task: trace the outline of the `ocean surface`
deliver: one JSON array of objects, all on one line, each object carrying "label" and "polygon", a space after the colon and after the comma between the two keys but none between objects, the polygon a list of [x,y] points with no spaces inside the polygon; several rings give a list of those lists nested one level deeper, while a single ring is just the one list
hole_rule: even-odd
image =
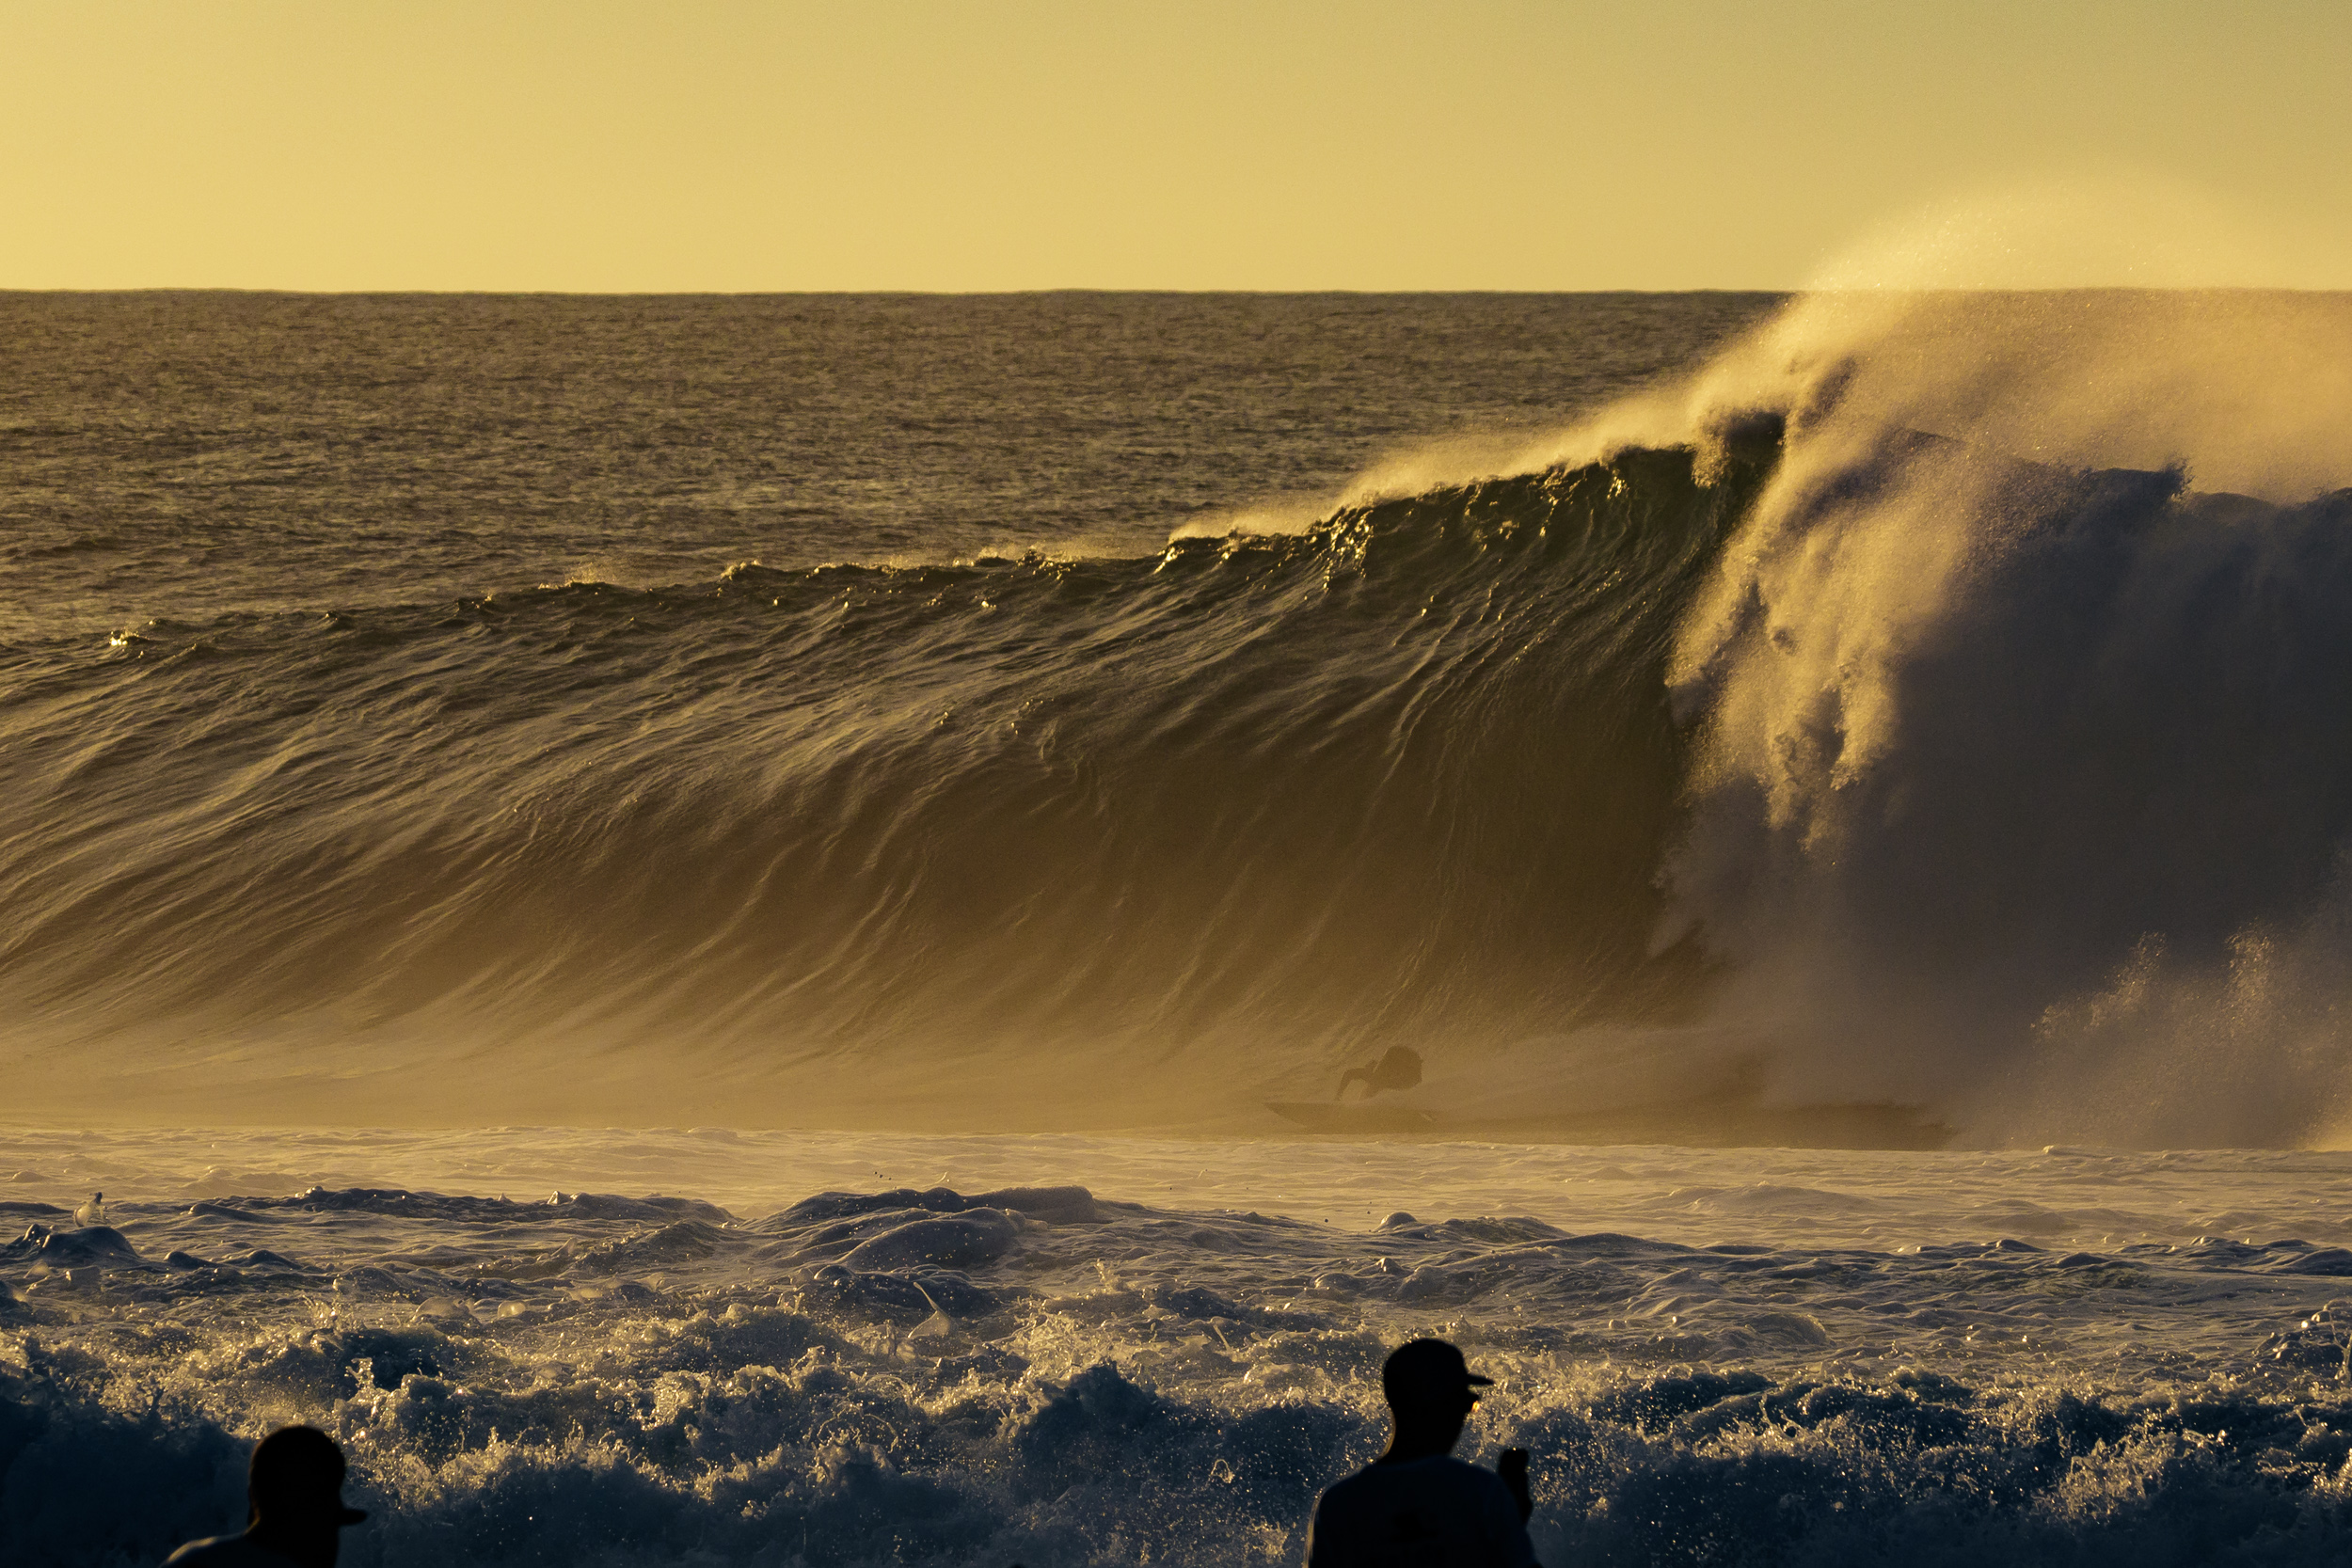
[{"label": "ocean surface", "polygon": [[[2352,1533],[2352,295],[2042,294],[634,298],[0,294],[0,1560],[127,1565],[237,1524],[246,1445],[293,1418],[336,1432],[354,1460],[354,1564],[1296,1563],[1314,1491],[1378,1449],[1377,1359],[1410,1333],[1448,1335],[1498,1380],[1463,1449],[1531,1448],[1546,1563],[2336,1563]],[[1421,1053],[1422,1085],[1336,1103],[1340,1072],[1400,1045]]]}]

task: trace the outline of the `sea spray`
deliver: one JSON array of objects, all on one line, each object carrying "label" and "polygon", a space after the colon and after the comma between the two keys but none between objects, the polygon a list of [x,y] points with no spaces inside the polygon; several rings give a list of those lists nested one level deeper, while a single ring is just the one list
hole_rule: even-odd
[{"label": "sea spray", "polygon": [[[2344,1157],[2305,1154],[1960,1154],[1421,1146],[1385,1149],[1161,1141],[686,1132],[247,1133],[12,1133],[8,1157],[56,1174],[14,1188],[28,1233],[0,1250],[0,1546],[60,1568],[159,1559],[175,1542],[237,1526],[246,1447],[271,1425],[308,1419],[343,1442],[369,1521],[342,1538],[352,1563],[778,1562],[1296,1562],[1313,1493],[1378,1449],[1380,1355],[1409,1334],[1446,1334],[1497,1382],[1462,1445],[1482,1463],[1508,1445],[1534,1452],[1535,1541],[1546,1560],[1642,1563],[2334,1561],[2350,1517]],[[437,1186],[314,1185],[288,1195],[176,1198],[221,1151],[281,1168],[419,1169]],[[527,1200],[457,1192],[466,1170],[522,1178],[625,1167],[732,1202],[564,1191]],[[103,1173],[119,1229],[96,1236],[46,1198]],[[875,1164],[975,1173],[956,1184],[884,1185]],[[808,1186],[815,1168],[866,1174],[861,1188]]]},{"label": "sea spray", "polygon": [[[1806,298],[1701,366],[1551,436],[1423,443],[1304,527],[1278,502],[1280,529],[1108,546],[1097,467],[1080,518],[994,550],[917,507],[853,548],[661,576],[647,542],[732,526],[663,513],[626,463],[599,471],[654,522],[597,511],[595,532],[637,539],[631,567],[510,575],[531,541],[568,535],[540,460],[465,469],[505,519],[477,526],[424,476],[507,383],[460,356],[427,421],[381,433],[422,515],[326,564],[337,508],[386,479],[384,452],[319,446],[321,397],[361,398],[330,365],[241,366],[218,427],[232,473],[205,524],[288,563],[266,581],[232,543],[191,546],[177,511],[123,490],[107,529],[44,491],[16,558],[55,613],[14,621],[4,672],[0,969],[14,1090],[52,1113],[431,1119],[474,1116],[961,1126],[1266,1125],[1261,1100],[1323,1096],[1343,1068],[1396,1043],[1500,1085],[1656,1046],[1650,1079],[1678,1074],[1694,1030],[1749,1042],[1692,1078],[1738,1117],[1857,1101],[1900,1107],[1966,1141],[2326,1142],[2339,1132],[2346,756],[2330,714],[2346,659],[2341,298],[2270,294],[1961,295],[1854,292]],[[97,420],[53,457],[59,472],[147,474],[158,497],[187,495],[186,441]],[[873,341],[922,357],[899,315],[979,341],[1068,304],[892,307]],[[358,354],[480,310],[535,322],[555,305],[410,306],[346,330]],[[705,356],[757,309],[643,306],[646,326]],[[626,399],[563,407],[578,432],[672,432]],[[1251,462],[1204,517],[1300,491]],[[150,579],[168,609],[106,626],[83,611]],[[985,499],[909,448],[898,489]],[[697,393],[714,442],[747,463],[739,408]],[[907,517],[974,547],[904,556]],[[828,541],[866,515],[829,487]],[[319,457],[297,482],[270,467],[284,445]],[[1592,322],[1642,319],[1631,303],[1597,302]],[[794,330],[853,330],[789,307]],[[622,306],[575,308],[609,332]]]},{"label": "sea spray", "polygon": [[[1724,1015],[1784,1026],[1783,1094],[1815,1099],[1835,1085],[1945,1106],[1979,1138],[2074,1136],[2154,1143],[2297,1142],[2326,1137],[2343,1117],[2341,847],[2352,827],[2352,759],[2332,709],[2352,653],[2341,610],[2352,590],[2352,489],[2309,497],[2315,477],[2352,478],[2352,454],[2312,424],[2312,400],[2352,415],[2352,399],[2306,350],[2313,340],[2352,347],[2352,322],[2331,302],[2090,295],[1981,300],[1947,296],[1806,301],[1732,356],[1693,394],[1699,419],[1784,418],[1788,452],[1677,633],[1676,703],[1706,734],[1691,782],[1692,826],[1669,861],[1679,910],[1730,962]],[[2293,401],[2314,438],[2280,449],[2279,423],[2244,415]],[[2269,502],[2194,487],[2209,472],[2296,499]],[[2137,452],[2173,460],[2153,470],[2089,466]],[[2303,347],[2258,361],[2251,345],[2285,340],[2292,319]]]}]

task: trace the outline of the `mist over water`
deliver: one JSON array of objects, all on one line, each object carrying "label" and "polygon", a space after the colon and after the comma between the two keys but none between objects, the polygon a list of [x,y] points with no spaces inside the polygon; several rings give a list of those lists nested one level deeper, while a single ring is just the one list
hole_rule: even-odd
[{"label": "mist over water", "polygon": [[[24,598],[9,766],[28,804],[0,880],[22,912],[0,961],[42,1104],[329,1116],[355,1096],[379,1117],[440,1117],[452,1096],[513,1116],[800,1118],[857,1113],[1030,1125],[1255,1112],[1245,1092],[1383,1037],[1507,1040],[1668,992],[1689,963],[1645,958],[1656,843],[1673,809],[1677,741],[1657,698],[1669,607],[1729,513],[1667,452],[1652,495],[1530,477],[1469,508],[1446,492],[1289,536],[1168,541],[1170,532],[1321,493],[1416,440],[1526,428],[1676,367],[1770,301],[1018,301],[532,304],[216,301],[26,306],[81,375],[33,445],[98,492],[45,491],[23,551],[56,581],[55,608]],[[215,381],[142,436],[92,416],[121,404],[159,422],[64,326],[135,358],[158,312],[211,352]],[[235,480],[198,523],[156,502],[200,483],[206,456]],[[671,578],[575,567],[668,553]]]},{"label": "mist over water", "polygon": [[1783,1058],[1788,1093],[1821,1093],[1834,1082],[1944,1105],[1979,1137],[2181,1145],[2305,1142],[2336,1134],[2344,1113],[2342,856],[2352,788],[2339,695],[2352,660],[2343,612],[2351,575],[2352,402],[2344,375],[2352,312],[2338,296],[2091,294],[1808,299],[1711,370],[1693,404],[1720,420],[1764,410],[1787,422],[1786,456],[1677,634],[1674,701],[1704,732],[1689,834],[1669,858],[1680,909],[1734,964],[1722,1006],[1786,1019],[1809,1045]]},{"label": "mist over water", "polygon": [[[1463,1451],[1534,1450],[1534,1542],[1548,1563],[2336,1563],[2352,1523],[2352,1191],[2342,1154],[2347,940],[2347,303],[2337,295],[1851,293],[1805,297],[354,300],[152,296],[0,299],[0,1558],[114,1567],[237,1525],[246,1445],[291,1419],[334,1432],[353,1459],[351,1563],[1297,1563],[1315,1490],[1378,1450],[1378,1357],[1411,1334],[1448,1336],[1499,1382]],[[1284,1135],[1268,1100],[1327,1101],[1337,1069],[1396,1044],[1423,1053],[1428,1081],[1372,1103],[1407,1141]]]},{"label": "mist over water", "polygon": [[[2341,877],[2352,760],[2332,705],[2344,671],[2347,305],[2332,294],[1813,295],[1762,320],[1770,300],[779,302],[18,301],[28,369],[14,400],[13,588],[0,989],[27,1108],[141,1115],[165,1107],[438,1120],[456,1094],[486,1115],[992,1126],[1248,1125],[1260,1098],[1321,1092],[1337,1066],[1403,1042],[1501,1092],[1540,1080],[1584,1110],[1739,1087],[1749,1103],[1906,1105],[1969,1143],[2310,1144],[2340,1121]],[[1082,372],[1060,333],[1152,342]],[[1346,382],[1336,432],[1295,404],[1320,374]],[[1200,410],[1179,422],[1120,411],[1149,397]]]}]

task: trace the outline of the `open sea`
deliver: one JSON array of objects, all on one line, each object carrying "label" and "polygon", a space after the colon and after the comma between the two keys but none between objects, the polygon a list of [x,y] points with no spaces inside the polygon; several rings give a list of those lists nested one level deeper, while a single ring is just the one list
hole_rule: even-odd
[{"label": "open sea", "polygon": [[[1459,1451],[1531,1449],[1541,1560],[1575,1564],[2342,1563],[2352,1519],[2352,295],[2237,293],[1816,295],[377,296],[0,294],[0,1562],[115,1568],[241,1525],[244,1454],[273,1425],[319,1424],[352,1458],[347,1564],[1296,1565],[1315,1492],[1378,1451],[1384,1350],[1436,1332],[1497,1380]],[[1403,1046],[1424,1065],[1417,1086],[1336,1100],[1342,1072]]]}]

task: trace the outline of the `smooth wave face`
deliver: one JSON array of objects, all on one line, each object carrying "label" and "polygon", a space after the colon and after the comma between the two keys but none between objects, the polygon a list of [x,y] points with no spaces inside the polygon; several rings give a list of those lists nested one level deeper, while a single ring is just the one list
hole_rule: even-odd
[{"label": "smooth wave face", "polygon": [[25,637],[8,651],[0,991],[22,1092],[54,1111],[432,1118],[471,1117],[1032,1126],[1234,1123],[1267,1097],[1321,1097],[1339,1065],[1404,1043],[1469,1084],[1438,1105],[1521,1101],[1522,1120],[1625,1137],[2296,1144],[2330,1141],[2344,1121],[2343,847],[2352,827],[2352,763],[2333,707],[2352,661],[2344,364],[2352,318],[2338,296],[1844,296],[1799,302],[1677,389],[1599,412],[1565,436],[1420,457],[1284,532],[1186,529],[1153,552],[1058,546],[931,564],[758,565],[652,589],[592,580],[419,602],[386,546],[387,593],[331,610],[249,608],[126,625],[102,657],[83,635]]},{"label": "smooth wave face", "polygon": [[38,818],[0,887],[22,915],[5,951],[18,1012],[100,1038],[167,1017],[205,1037],[434,1038],[660,1046],[680,1068],[732,1074],[754,1095],[773,1070],[851,1054],[860,1074],[989,1059],[1036,1105],[1039,1056],[1090,1054],[1131,1070],[1167,1053],[1517,1037],[1594,1017],[1687,1008],[1692,957],[1646,951],[1684,752],[1662,698],[1676,613],[1772,457],[1767,445],[1703,485],[1689,452],[1663,452],[1347,511],[1306,535],[1179,541],[1147,561],[1028,559],[927,568],[736,569],[709,587],[642,593],[586,583],[441,606],[145,627],[96,671],[81,658],[24,684],[17,782]]}]

